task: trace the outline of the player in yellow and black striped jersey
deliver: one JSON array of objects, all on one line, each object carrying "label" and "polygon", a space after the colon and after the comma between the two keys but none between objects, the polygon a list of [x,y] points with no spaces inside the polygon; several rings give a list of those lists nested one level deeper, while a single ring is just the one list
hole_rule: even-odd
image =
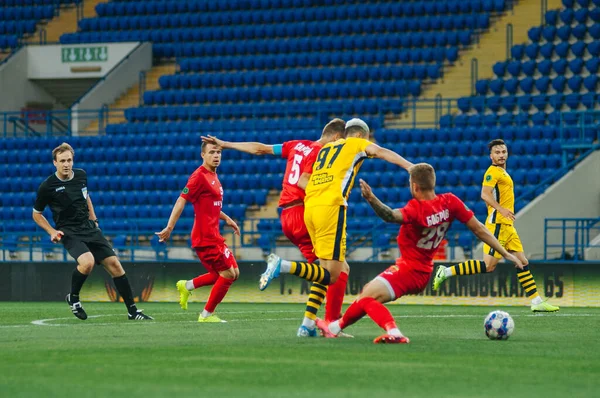
[{"label": "player in yellow and black striped jersey", "polygon": [[[518,270],[517,276],[526,294],[531,300],[531,309],[535,312],[556,312],[560,309],[542,300],[537,290],[536,284],[531,274],[521,241],[513,224],[515,219],[515,211],[514,182],[506,170],[508,155],[508,150],[504,141],[500,139],[494,139],[488,145],[492,164],[485,172],[482,185],[481,198],[487,203],[488,213],[485,226],[496,237],[505,249],[516,256],[525,266],[522,270]],[[484,243],[484,263],[478,262],[478,268],[457,266],[449,267],[438,267],[434,281],[434,290],[442,282],[449,277],[457,275],[493,272],[502,257],[491,247]]]},{"label": "player in yellow and black striped jersey", "polygon": [[[306,189],[304,220],[320,264],[286,261],[273,254],[269,256],[267,270],[261,275],[259,287],[263,291],[272,280],[282,273],[294,274],[306,280],[329,286],[327,297],[326,317],[330,319],[337,319],[340,315],[349,267],[345,259],[346,241],[346,215],[347,201],[357,173],[364,159],[374,157],[385,160],[408,170],[413,164],[394,152],[379,146],[367,140],[369,129],[366,123],[359,119],[352,119],[346,123],[345,138],[325,145],[321,149],[313,166],[313,171],[309,181],[301,179],[297,185]],[[309,328],[314,328],[314,322],[304,325]]]}]

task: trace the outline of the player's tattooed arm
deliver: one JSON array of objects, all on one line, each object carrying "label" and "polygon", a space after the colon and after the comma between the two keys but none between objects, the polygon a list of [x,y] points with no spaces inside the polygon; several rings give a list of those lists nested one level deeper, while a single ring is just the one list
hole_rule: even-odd
[{"label": "player's tattooed arm", "polygon": [[360,179],[361,194],[370,205],[378,216],[383,220],[387,222],[394,223],[403,223],[403,217],[400,211],[391,209],[391,208],[379,200],[373,193],[370,187],[364,180]]}]

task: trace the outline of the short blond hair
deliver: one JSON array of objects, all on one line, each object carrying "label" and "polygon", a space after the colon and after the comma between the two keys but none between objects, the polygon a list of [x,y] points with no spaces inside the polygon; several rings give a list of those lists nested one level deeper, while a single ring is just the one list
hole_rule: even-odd
[{"label": "short blond hair", "polygon": [[436,177],[434,168],[430,164],[424,163],[419,163],[411,167],[409,171],[411,182],[417,184],[421,190],[426,191],[430,191],[435,189]]},{"label": "short blond hair", "polygon": [[74,157],[74,149],[67,143],[64,142],[61,144],[52,151],[53,160],[57,160],[57,155],[64,153],[62,152],[70,151],[73,157]]}]

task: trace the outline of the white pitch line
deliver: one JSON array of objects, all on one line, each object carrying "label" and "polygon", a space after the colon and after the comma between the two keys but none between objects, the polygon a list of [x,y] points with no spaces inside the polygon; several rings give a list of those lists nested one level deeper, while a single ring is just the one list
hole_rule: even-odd
[{"label": "white pitch line", "polygon": [[[400,315],[394,316],[395,319],[414,318],[480,318],[482,315],[472,314],[427,314],[423,315]],[[37,320],[32,321],[29,325],[0,325],[0,328],[17,327],[24,327],[33,325],[38,326],[71,326],[76,325],[71,323],[67,324],[47,323],[49,322],[70,319],[72,317],[62,317],[60,318],[53,318]],[[522,314],[513,315],[513,317],[537,317],[542,316],[565,317],[595,317],[599,315],[595,314],[584,313],[580,314],[571,314],[567,313],[557,314]],[[262,319],[238,319],[230,320],[227,322],[243,322],[266,321],[289,321],[300,319],[296,317],[294,318]],[[233,311],[231,312],[222,312],[226,317],[228,314],[265,313],[295,313],[298,311]],[[114,316],[123,316],[123,314],[106,314],[104,315],[92,315],[87,318],[94,318]],[[157,315],[188,315],[191,313],[160,313]],[[131,325],[151,324],[154,322],[132,322]],[[114,325],[114,323],[94,323],[93,326]],[[189,322],[191,323],[197,321],[185,321],[177,323]]]}]

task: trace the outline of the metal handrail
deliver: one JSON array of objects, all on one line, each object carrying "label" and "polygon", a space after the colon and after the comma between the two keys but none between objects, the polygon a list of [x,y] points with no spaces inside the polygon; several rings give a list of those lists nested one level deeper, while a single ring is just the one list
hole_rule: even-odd
[{"label": "metal handrail", "polygon": [[146,71],[140,71],[139,76],[139,89],[138,87],[139,94],[139,99],[138,97],[139,106],[143,106],[144,104],[144,100],[143,96],[146,91],[146,80],[147,74],[146,76]]},{"label": "metal handrail", "polygon": [[471,94],[472,96],[476,94],[475,86],[478,79],[478,59],[474,56],[471,60],[471,74],[470,78],[471,82]]},{"label": "metal handrail", "polygon": [[[32,135],[50,137],[57,133],[61,135],[71,135],[72,133],[70,128],[72,119],[77,118],[84,120],[97,120],[99,129],[98,133],[103,133],[111,115],[122,116],[126,109],[111,109],[105,106],[103,108],[97,109],[71,111],[73,110],[28,110],[8,112],[0,112],[0,137],[16,137]],[[33,127],[30,120],[36,120],[42,122],[39,130]],[[21,130],[17,129],[16,123],[21,123]]]},{"label": "metal handrail", "polygon": [[545,17],[547,10],[548,12],[548,7],[547,0],[541,0],[540,3],[541,10],[540,13],[540,19],[541,25],[545,25],[546,22]]},{"label": "metal handrail", "polygon": [[508,23],[506,27],[506,60],[512,59],[511,58],[511,49],[513,45],[513,27],[512,23]]},{"label": "metal handrail", "polygon": [[[585,257],[585,250],[591,247],[600,247],[589,245],[592,238],[600,233],[600,218],[546,218],[544,221],[544,260],[548,260],[549,254],[551,248],[560,248],[560,259],[564,259],[568,256],[577,261],[582,261]],[[560,243],[549,243],[549,238],[548,236],[550,231],[560,231]],[[568,249],[572,249],[572,253],[569,253]],[[593,236],[591,232],[596,231]]]}]

